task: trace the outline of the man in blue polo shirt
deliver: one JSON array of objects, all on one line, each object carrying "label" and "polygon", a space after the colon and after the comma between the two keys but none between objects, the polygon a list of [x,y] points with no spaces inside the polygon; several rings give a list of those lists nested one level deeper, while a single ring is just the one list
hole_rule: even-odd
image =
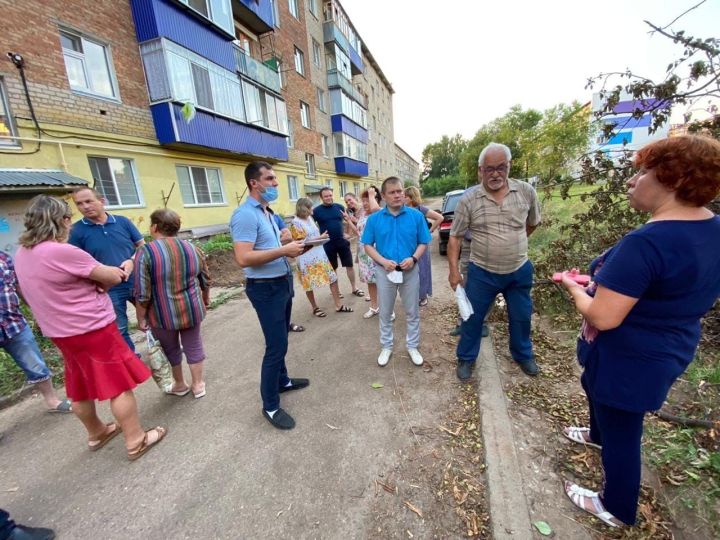
[{"label": "man in blue polo shirt", "polygon": [[297,257],[305,251],[304,243],[289,239],[283,244],[280,231],[268,205],[278,198],[278,180],[270,164],[260,161],[250,162],[244,172],[249,194],[247,200],[234,211],[230,224],[234,246],[235,259],[244,270],[246,277],[246,293],[256,311],[265,339],[265,353],[262,361],[260,390],[263,403],[263,416],[275,427],[281,429],[292,429],[295,425],[294,419],[280,407],[280,393],[309,386],[309,379],[288,377],[285,359],[288,347],[288,332],[292,307],[293,287],[292,273],[286,257]]},{"label": "man in blue polo shirt", "polygon": [[404,190],[402,180],[396,177],[389,177],[383,182],[381,190],[386,207],[374,213],[368,218],[362,237],[365,251],[377,264],[376,275],[380,316],[380,338],[382,349],[378,359],[378,365],[385,366],[388,362],[392,353],[393,339],[392,314],[398,291],[405,309],[407,324],[406,346],[412,362],[418,366],[422,365],[423,359],[418,349],[420,340],[419,279],[418,260],[426,250],[431,238],[424,216],[418,210],[404,205]]},{"label": "man in blue polo shirt", "polygon": [[75,190],[72,195],[74,201],[83,218],[73,224],[68,242],[90,254],[94,258],[104,265],[120,267],[125,273],[124,281],[108,291],[116,314],[116,324],[129,347],[134,351],[134,344],[130,338],[128,329],[127,302],[132,303],[133,280],[131,276],[134,269],[134,257],[136,249],[144,244],[143,236],[129,219],[123,216],[106,213],[104,206],[104,197],[95,189],[86,187]]},{"label": "man in blue polo shirt", "polygon": [[322,203],[313,209],[313,216],[321,233],[327,232],[330,239],[323,247],[334,271],[338,268],[338,256],[342,265],[346,270],[352,288],[352,294],[359,297],[364,296],[364,292],[356,287],[355,275],[353,267],[353,258],[350,243],[344,236],[344,225],[347,215],[343,206],[333,201],[333,190],[329,187],[323,187],[320,192]]}]

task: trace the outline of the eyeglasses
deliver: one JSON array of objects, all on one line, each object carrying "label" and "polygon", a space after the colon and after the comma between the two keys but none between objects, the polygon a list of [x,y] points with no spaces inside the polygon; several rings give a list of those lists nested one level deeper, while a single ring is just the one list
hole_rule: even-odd
[{"label": "eyeglasses", "polygon": [[505,163],[494,167],[492,166],[480,166],[483,172],[490,175],[496,172],[503,174],[508,171],[508,165]]}]

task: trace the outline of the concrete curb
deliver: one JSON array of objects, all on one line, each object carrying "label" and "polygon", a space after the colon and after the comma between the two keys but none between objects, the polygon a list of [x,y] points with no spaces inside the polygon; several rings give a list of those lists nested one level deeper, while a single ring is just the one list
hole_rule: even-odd
[{"label": "concrete curb", "polygon": [[478,387],[479,405],[482,421],[482,433],[485,446],[485,457],[488,495],[493,539],[533,539],[530,518],[530,514],[525,495],[515,443],[504,391],[501,382],[497,360],[494,354],[492,337],[482,339],[481,353],[476,366],[476,374]]}]

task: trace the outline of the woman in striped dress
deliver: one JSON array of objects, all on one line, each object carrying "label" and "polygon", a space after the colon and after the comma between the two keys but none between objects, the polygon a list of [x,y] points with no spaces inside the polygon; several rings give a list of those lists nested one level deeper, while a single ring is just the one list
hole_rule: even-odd
[{"label": "woman in striped dress", "polygon": [[[144,331],[151,329],[153,334],[159,341],[171,365],[174,382],[169,394],[183,396],[192,391],[196,399],[206,395],[203,368],[205,356],[199,328],[209,305],[210,280],[205,257],[202,251],[191,243],[176,237],[181,225],[180,215],[170,209],[158,209],[150,215],[150,231],[153,241],[142,246],[137,252],[135,266],[136,270],[135,293],[137,304],[138,327]],[[185,382],[181,361],[184,351],[191,374],[191,386]]]}]

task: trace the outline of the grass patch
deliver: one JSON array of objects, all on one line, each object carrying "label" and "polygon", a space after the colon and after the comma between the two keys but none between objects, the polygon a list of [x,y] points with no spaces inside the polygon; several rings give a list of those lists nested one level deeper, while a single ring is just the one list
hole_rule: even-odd
[{"label": "grass patch", "polygon": [[226,234],[218,235],[214,237],[210,240],[200,245],[202,249],[206,254],[211,254],[215,252],[222,251],[232,251],[234,246],[231,237]]}]

